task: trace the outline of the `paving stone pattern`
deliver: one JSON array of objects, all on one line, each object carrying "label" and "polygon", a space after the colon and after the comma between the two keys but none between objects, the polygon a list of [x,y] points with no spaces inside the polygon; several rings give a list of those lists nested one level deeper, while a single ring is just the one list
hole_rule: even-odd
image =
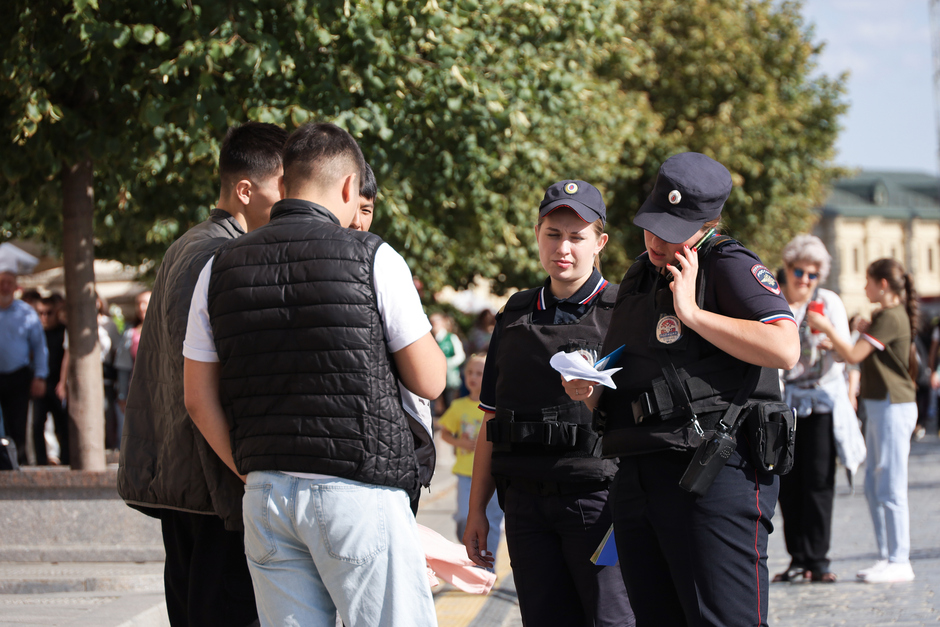
[{"label": "paving stone pattern", "polygon": [[[916,577],[915,582],[892,584],[866,584],[855,581],[855,572],[873,564],[878,558],[860,471],[854,495],[850,490],[843,470],[839,471],[833,521],[833,535],[830,553],[832,570],[840,577],[836,584],[783,583],[772,584],[770,594],[770,623],[778,627],[788,627],[892,625],[896,626],[935,625],[940,621],[940,601],[937,594],[940,589],[940,440],[934,437],[913,444],[909,467],[909,500],[911,515],[912,564]],[[769,560],[771,574],[784,570],[789,564],[782,533],[782,521],[775,518],[778,529],[771,537]]]}]

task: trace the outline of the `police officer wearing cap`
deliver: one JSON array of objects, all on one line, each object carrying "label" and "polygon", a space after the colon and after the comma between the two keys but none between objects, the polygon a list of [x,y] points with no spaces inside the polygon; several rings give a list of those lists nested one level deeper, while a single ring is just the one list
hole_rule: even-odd
[{"label": "police officer wearing cap", "polygon": [[600,275],[597,258],[609,238],[603,231],[607,212],[599,191],[584,181],[564,180],[549,187],[541,203],[536,231],[540,261],[548,276],[543,286],[514,294],[498,316],[485,364],[480,408],[485,412],[486,428],[481,430],[476,446],[468,521],[464,539],[471,560],[482,566],[493,565],[486,544],[488,526],[484,509],[496,488],[504,510],[506,538],[524,626],[627,626],[635,624],[620,571],[616,566],[598,566],[589,561],[611,525],[607,488],[616,471],[616,461],[601,459],[602,441],[592,427],[592,413],[579,401],[571,401],[549,361],[558,351],[577,352],[592,361],[599,356],[618,290]]},{"label": "police officer wearing cap", "polygon": [[767,542],[778,491],[777,476],[756,467],[744,428],[728,439],[727,458],[702,497],[680,487],[696,449],[716,431],[729,406],[741,400],[779,400],[778,368],[789,369],[797,362],[800,350],[797,328],[776,280],[755,254],[730,238],[713,234],[732,187],[731,175],[723,165],[700,153],[679,153],[661,166],[653,191],[633,221],[644,230],[646,249],[624,276],[603,351],[625,346],[613,390],[577,380],[564,384],[571,397],[595,408],[605,457],[618,456],[621,464],[611,490],[615,537],[623,575],[639,626],[766,625],[768,612]]}]

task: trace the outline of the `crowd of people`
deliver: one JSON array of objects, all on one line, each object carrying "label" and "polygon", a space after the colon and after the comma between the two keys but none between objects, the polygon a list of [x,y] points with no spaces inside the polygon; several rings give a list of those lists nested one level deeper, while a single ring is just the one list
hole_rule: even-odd
[{"label": "crowd of people", "polygon": [[[663,162],[650,195],[633,218],[646,245],[618,286],[601,273],[608,210],[598,188],[574,178],[549,185],[533,219],[544,283],[514,294],[498,314],[483,310],[464,341],[445,312],[426,314],[411,272],[401,255],[371,230],[379,185],[354,138],[331,123],[306,124],[291,134],[272,124],[248,123],[228,130],[220,150],[218,207],[169,247],[150,290],[136,298],[136,321],[120,332],[98,299],[108,443],[121,450],[117,489],[129,506],[160,520],[166,552],[165,587],[171,625],[435,625],[436,618],[414,514],[435,467],[434,431],[456,451],[457,498],[456,532],[476,566],[492,570],[503,527],[525,625],[766,625],[769,581],[836,582],[828,557],[837,459],[853,475],[863,462],[879,561],[855,576],[866,583],[912,581],[906,461],[917,424],[918,364],[937,355],[916,355],[917,296],[909,275],[895,259],[878,259],[867,268],[866,293],[876,310],[853,331],[839,295],[823,288],[832,260],[818,237],[799,235],[782,250],[783,269],[775,275],[746,246],[719,232],[722,211],[734,185],[727,168],[702,153],[679,153]],[[25,453],[28,405],[32,398],[37,463],[69,463],[67,336],[61,296],[14,298],[16,275],[0,271],[0,404],[7,433]],[[767,568],[767,546],[778,501],[791,565],[771,578]],[[589,372],[607,354],[611,375],[561,376],[554,361],[560,352],[586,359]],[[615,566],[591,558],[611,534],[619,560]],[[45,448],[48,415],[59,453]]]},{"label": "crowd of people", "polygon": [[[3,323],[8,341],[0,351],[0,360],[7,359],[18,368],[0,373],[7,388],[1,397],[0,408],[7,409],[0,424],[0,432],[5,431],[14,442],[18,465],[70,465],[71,443],[68,410],[68,346],[66,301],[62,294],[51,290],[46,297],[36,289],[23,290],[18,300],[12,298],[19,286],[16,272],[4,271],[4,285],[0,290],[9,293],[10,302]],[[121,388],[125,396],[137,348],[136,342],[145,314],[150,292],[146,290],[135,295],[135,315],[126,319],[118,308],[117,323],[105,299],[97,296],[98,324],[98,341],[102,363],[105,435],[105,448],[115,450],[120,448],[123,409]],[[25,386],[26,373],[31,374],[31,383]]]}]

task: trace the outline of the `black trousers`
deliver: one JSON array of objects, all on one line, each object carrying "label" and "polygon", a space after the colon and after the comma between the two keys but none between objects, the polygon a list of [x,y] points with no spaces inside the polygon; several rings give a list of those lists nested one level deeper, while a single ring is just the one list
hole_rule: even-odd
[{"label": "black trousers", "polygon": [[831,413],[814,414],[799,419],[796,431],[796,445],[793,468],[788,474],[781,477],[779,501],[784,520],[783,527],[787,549],[791,557],[791,566],[807,569],[816,573],[828,572],[830,562],[827,556],[830,546],[832,515],[835,489],[836,453]]},{"label": "black trousers", "polygon": [[27,448],[26,443],[28,417],[33,371],[27,366],[7,374],[0,374],[0,410],[2,410],[5,431],[7,436],[13,440],[17,448],[18,461],[20,465],[25,465],[27,461]]},{"label": "black trousers", "polygon": [[240,627],[259,624],[253,589],[244,551],[243,533],[225,530],[222,520],[218,516],[161,509],[160,513],[166,556],[164,580],[168,616],[173,627],[201,627],[209,625]]},{"label": "black trousers", "polygon": [[42,398],[33,401],[33,438],[37,465],[48,465],[48,456],[44,432],[47,413],[52,413],[56,437],[60,446],[59,460],[64,465],[70,465],[70,452],[69,421],[68,412],[54,391],[47,388],[47,394]]},{"label": "black trousers", "polygon": [[621,575],[616,566],[595,566],[590,558],[608,531],[611,521],[607,490],[569,495],[540,496],[509,487],[506,491],[504,503],[506,538],[523,624],[529,627],[581,627],[632,627],[635,623]]},{"label": "black trousers", "polygon": [[691,459],[692,452],[667,451],[621,458],[619,470],[611,489],[615,536],[622,571],[638,627],[708,626],[727,627],[767,625],[768,597],[767,547],[778,490],[778,483],[774,475],[756,472],[747,460],[750,453],[740,444],[705,496],[697,497],[679,487],[678,483]]}]

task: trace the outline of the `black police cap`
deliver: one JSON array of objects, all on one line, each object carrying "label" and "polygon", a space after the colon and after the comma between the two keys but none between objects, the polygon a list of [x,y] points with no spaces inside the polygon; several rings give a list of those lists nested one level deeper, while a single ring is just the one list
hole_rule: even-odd
[{"label": "black police cap", "polygon": [[676,154],[666,160],[661,166],[652,192],[633,219],[634,224],[670,243],[682,243],[694,236],[704,223],[719,217],[732,188],[731,174],[723,165],[703,154],[692,152]]},{"label": "black police cap", "polygon": [[591,184],[578,180],[564,180],[551,185],[546,192],[539,208],[539,218],[544,217],[554,210],[563,207],[571,208],[583,220],[588,223],[592,223],[599,219],[606,225],[606,208],[600,192]]}]

